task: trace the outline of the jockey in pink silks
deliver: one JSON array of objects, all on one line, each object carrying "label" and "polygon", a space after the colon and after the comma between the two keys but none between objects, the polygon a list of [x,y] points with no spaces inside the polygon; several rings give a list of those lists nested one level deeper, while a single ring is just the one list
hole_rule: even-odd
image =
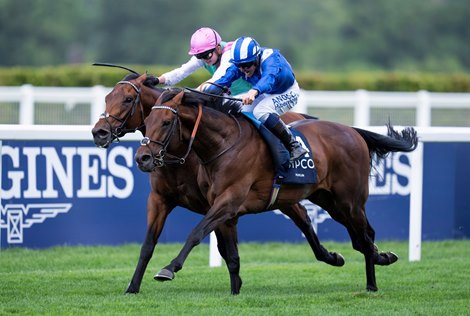
[{"label": "jockey in pink silks", "polygon": [[[230,48],[234,42],[224,42],[221,37],[214,29],[207,27],[202,27],[192,34],[190,45],[190,49],[188,54],[192,56],[189,60],[178,68],[163,74],[158,77],[160,84],[175,85],[194,72],[203,67],[213,76],[207,81],[213,82],[224,76],[226,71],[230,66]],[[233,83],[230,89],[232,95],[237,95],[246,92],[251,89],[251,84],[244,80],[240,79]]]}]

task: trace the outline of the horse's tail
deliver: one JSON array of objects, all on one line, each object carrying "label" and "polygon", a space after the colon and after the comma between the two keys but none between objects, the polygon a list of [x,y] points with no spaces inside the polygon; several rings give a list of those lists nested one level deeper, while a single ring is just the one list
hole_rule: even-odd
[{"label": "horse's tail", "polygon": [[417,132],[414,128],[408,127],[402,130],[401,133],[393,129],[393,128],[389,122],[387,125],[387,136],[358,128],[354,128],[363,138],[366,142],[369,150],[369,154],[371,158],[376,155],[378,159],[384,159],[391,152],[410,152],[416,149],[418,142]]}]

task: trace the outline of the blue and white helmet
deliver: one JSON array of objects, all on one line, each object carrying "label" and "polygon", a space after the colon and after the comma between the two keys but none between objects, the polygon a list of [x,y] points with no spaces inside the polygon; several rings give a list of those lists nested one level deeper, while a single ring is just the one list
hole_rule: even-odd
[{"label": "blue and white helmet", "polygon": [[258,55],[260,54],[261,48],[257,41],[250,37],[239,37],[233,44],[231,50],[231,57],[230,62],[236,64],[244,63],[249,62],[255,60]]}]

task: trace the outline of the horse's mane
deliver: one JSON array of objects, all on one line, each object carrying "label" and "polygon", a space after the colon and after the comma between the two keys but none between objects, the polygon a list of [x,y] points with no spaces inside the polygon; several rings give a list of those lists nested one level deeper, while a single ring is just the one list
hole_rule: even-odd
[{"label": "horse's mane", "polygon": [[182,91],[185,91],[183,101],[185,105],[197,107],[200,103],[201,104],[206,107],[210,108],[228,115],[230,114],[235,115],[239,114],[241,111],[242,105],[240,101],[226,99],[222,96],[217,96],[186,90],[179,88],[173,88],[167,90],[161,95],[160,99],[160,103],[162,104],[172,99],[179,93]]},{"label": "horse's mane", "polygon": [[[146,80],[145,80],[143,84],[147,87],[157,90],[160,90],[154,86],[158,84],[158,78],[152,75],[148,75]],[[139,74],[131,73],[130,73],[123,78],[124,81],[128,81],[136,79],[140,76]]]}]

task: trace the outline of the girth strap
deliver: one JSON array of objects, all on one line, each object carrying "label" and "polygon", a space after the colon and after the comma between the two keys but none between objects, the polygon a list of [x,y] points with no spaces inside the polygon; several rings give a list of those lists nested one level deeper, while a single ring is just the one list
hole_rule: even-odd
[{"label": "girth strap", "polygon": [[273,181],[273,185],[272,190],[269,197],[267,205],[265,209],[268,209],[274,205],[277,200],[277,199],[281,185],[283,181],[283,177],[281,176],[277,176]]}]

